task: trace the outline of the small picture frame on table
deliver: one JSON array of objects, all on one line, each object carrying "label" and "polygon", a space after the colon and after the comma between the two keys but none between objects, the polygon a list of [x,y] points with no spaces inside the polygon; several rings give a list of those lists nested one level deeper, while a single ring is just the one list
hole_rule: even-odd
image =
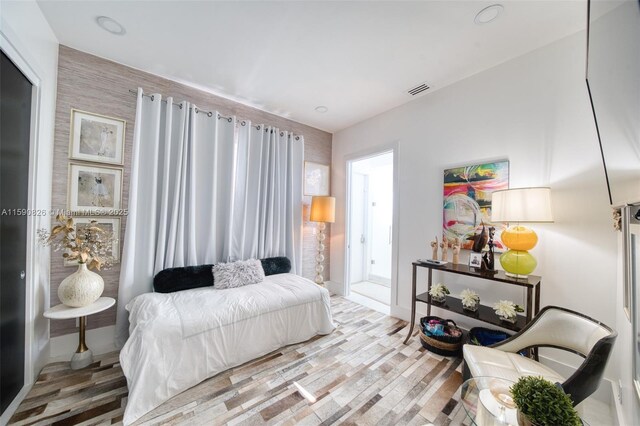
[{"label": "small picture frame on table", "polygon": [[118,165],[124,165],[124,149],[126,121],[93,113],[72,109],[71,118],[69,157],[72,159]]},{"label": "small picture frame on table", "polygon": [[472,252],[470,252],[469,257],[469,267],[477,268],[481,268],[482,262],[482,253]]}]

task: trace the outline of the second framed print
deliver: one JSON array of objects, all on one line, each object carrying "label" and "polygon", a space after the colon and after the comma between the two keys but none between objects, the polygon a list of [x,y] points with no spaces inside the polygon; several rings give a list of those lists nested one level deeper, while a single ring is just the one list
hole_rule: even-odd
[{"label": "second framed print", "polygon": [[69,163],[69,170],[68,205],[69,209],[80,214],[101,215],[115,215],[120,214],[114,210],[121,209],[122,183],[122,169],[118,168],[103,167],[99,167],[87,164]]},{"label": "second framed print", "polygon": [[96,162],[122,165],[124,162],[124,149],[126,121],[83,111],[71,109],[71,122],[69,156],[73,159]]}]

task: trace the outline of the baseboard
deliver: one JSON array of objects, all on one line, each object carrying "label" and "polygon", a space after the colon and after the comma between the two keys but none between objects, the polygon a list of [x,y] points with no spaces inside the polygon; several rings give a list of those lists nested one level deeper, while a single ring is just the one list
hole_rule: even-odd
[{"label": "baseboard", "polygon": [[[94,355],[98,355],[118,350],[115,344],[115,326],[108,326],[100,328],[88,330],[86,332],[86,341],[87,345],[92,351]],[[76,350],[78,345],[78,333],[74,333],[66,335],[51,338],[50,343],[50,362],[68,361]]]},{"label": "baseboard", "polygon": [[605,379],[607,381],[611,384],[610,390],[611,394],[611,400],[610,404],[613,408],[612,412],[614,424],[619,425],[623,424],[621,422],[624,417],[624,410],[621,403],[619,398],[620,388],[616,382]]}]

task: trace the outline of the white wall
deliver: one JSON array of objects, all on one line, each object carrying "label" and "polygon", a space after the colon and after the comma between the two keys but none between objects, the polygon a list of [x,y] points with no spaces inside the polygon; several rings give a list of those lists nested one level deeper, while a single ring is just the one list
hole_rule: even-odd
[{"label": "white wall", "polygon": [[[26,65],[39,81],[39,99],[35,99],[39,104],[38,114],[32,130],[36,131],[31,147],[30,208],[49,211],[51,204],[51,190],[52,158],[57,76],[58,42],[56,38],[35,1],[10,1],[0,0],[0,37],[3,49],[20,68]],[[33,267],[27,271],[28,293],[27,320],[30,326],[31,354],[32,369],[28,373],[28,382],[32,382],[49,357],[49,332],[48,321],[41,315],[49,305],[49,250],[36,247],[35,235],[31,234],[27,245],[29,250],[28,259]],[[31,222],[31,229],[50,226],[50,216],[41,216]]]},{"label": "white wall", "polygon": [[[577,310],[613,326],[616,322],[616,236],[611,227],[611,215],[597,139],[584,79],[585,67],[585,32],[569,37],[488,70],[334,134],[333,144],[332,191],[336,198],[336,222],[333,226],[331,254],[331,282],[343,283],[344,239],[345,158],[398,141],[399,197],[399,223],[398,292],[391,305],[391,314],[408,320],[411,294],[411,261],[431,256],[429,241],[441,233],[443,172],[445,168],[507,158],[510,162],[510,187],[551,185],[555,223],[534,226],[541,240],[533,252],[540,264],[534,273],[543,277],[541,305],[554,304]],[[434,280],[443,280],[455,294],[466,287],[476,288],[486,305],[500,297],[522,302],[523,292],[497,284],[465,278],[435,274]],[[467,318],[436,310],[435,314],[452,318],[467,326],[481,325]],[[548,356],[569,364],[576,365],[576,359],[546,352]],[[618,377],[617,366],[612,362],[607,374],[611,377]],[[419,286],[427,287],[425,274],[419,277]]]}]

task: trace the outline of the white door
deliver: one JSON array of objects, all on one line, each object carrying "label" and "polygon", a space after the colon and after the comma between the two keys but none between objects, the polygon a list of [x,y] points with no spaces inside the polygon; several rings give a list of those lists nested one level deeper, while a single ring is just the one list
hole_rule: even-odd
[{"label": "white door", "polygon": [[392,236],[393,194],[393,167],[391,163],[374,169],[369,175],[369,236],[370,259],[369,280],[375,282],[389,286],[391,282]]},{"label": "white door", "polygon": [[355,283],[360,282],[366,279],[366,275],[365,268],[367,255],[366,246],[366,235],[367,231],[366,222],[367,188],[367,178],[364,174],[353,172],[351,178],[350,210],[351,214],[350,223],[349,248],[350,250],[350,283]]}]

